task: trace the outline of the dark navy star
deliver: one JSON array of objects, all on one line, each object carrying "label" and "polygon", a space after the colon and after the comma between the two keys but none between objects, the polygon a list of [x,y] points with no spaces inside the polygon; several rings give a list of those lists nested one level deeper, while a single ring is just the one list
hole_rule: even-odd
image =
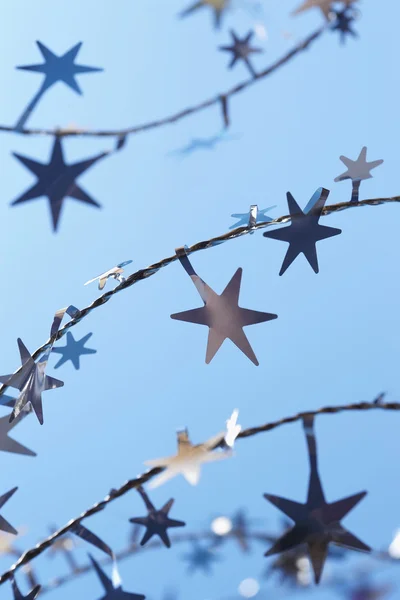
[{"label": "dark navy star", "polygon": [[211,573],[211,564],[221,559],[219,556],[215,554],[212,549],[204,547],[194,540],[193,544],[192,551],[183,555],[184,560],[188,563],[188,571],[191,573],[199,569],[203,570],[207,574]]},{"label": "dark navy star", "polygon": [[158,535],[166,547],[171,548],[171,543],[167,531],[168,528],[184,527],[186,523],[182,521],[171,519],[167,516],[173,505],[175,499],[170,499],[162,508],[161,510],[156,510],[142,487],[138,487],[138,491],[144,502],[148,511],[147,517],[130,518],[131,523],[142,525],[146,527],[146,531],[140,543],[141,546],[145,545],[152,537],[154,535]]},{"label": "dark navy star", "polygon": [[358,37],[358,33],[353,30],[351,25],[355,19],[347,7],[341,11],[335,12],[336,18],[332,26],[332,31],[339,31],[340,35],[341,43],[344,43],[347,35],[351,35],[353,37]]},{"label": "dark navy star", "polygon": [[263,51],[259,48],[255,48],[251,47],[250,42],[253,36],[254,32],[250,31],[245,38],[241,39],[236,34],[233,30],[230,31],[233,42],[233,44],[229,46],[220,46],[219,49],[223,51],[228,51],[233,55],[231,61],[227,67],[231,69],[235,65],[238,60],[242,60],[246,65],[249,70],[254,77],[256,74],[252,66],[250,61],[249,56],[254,53],[260,53]]},{"label": "dark navy star", "polygon": [[365,491],[332,503],[326,502],[318,471],[316,442],[314,434],[314,417],[304,417],[303,422],[307,442],[310,465],[310,475],[307,502],[303,504],[270,494],[264,494],[265,498],[288,516],[296,523],[291,529],[281,536],[264,556],[268,556],[287,551],[297,547],[302,544],[307,544],[308,551],[314,572],[315,582],[319,583],[328,551],[328,546],[330,542],[346,548],[370,553],[370,548],[342,526],[339,522],[367,495]]},{"label": "dark navy star", "polygon": [[291,222],[288,227],[266,232],[262,236],[282,241],[289,243],[289,247],[285,256],[279,275],[282,275],[297,257],[302,252],[315,272],[319,273],[318,261],[315,242],[335,236],[341,233],[340,229],[319,225],[318,222],[329,194],[329,190],[322,188],[318,188],[307,205],[304,212],[300,208],[290,192],[287,193],[287,200],[291,218]]},{"label": "dark navy star", "polygon": [[37,597],[40,591],[41,587],[40,585],[35,586],[28,594],[27,596],[23,596],[18,587],[14,578],[12,576],[11,581],[11,583],[12,587],[14,600],[35,600]]},{"label": "dark navy star", "polygon": [[84,355],[97,353],[97,350],[83,347],[88,340],[94,334],[90,333],[76,342],[71,332],[67,332],[66,337],[66,345],[62,347],[53,347],[52,352],[54,352],[62,355],[60,359],[57,363],[54,368],[58,368],[70,360],[77,371],[80,369],[80,356]]},{"label": "dark navy star", "polygon": [[54,232],[57,229],[64,200],[68,197],[72,198],[96,207],[100,207],[100,204],[89,197],[87,193],[79,186],[74,181],[100,159],[104,157],[108,153],[102,153],[94,157],[68,165],[64,160],[61,141],[59,137],[56,136],[49,164],[44,164],[18,154],[14,153],[15,157],[33,173],[37,176],[38,181],[18,198],[10,204],[14,206],[46,195],[49,201]]},{"label": "dark navy star", "polygon": [[145,600],[145,596],[141,594],[137,594],[124,591],[119,583],[115,584],[104,572],[100,566],[94,558],[89,554],[89,557],[106,593],[102,596],[100,600]]},{"label": "dark navy star", "polygon": [[52,51],[39,41],[36,41],[37,45],[44,59],[45,63],[15,67],[18,69],[41,73],[45,75],[42,90],[43,92],[59,81],[61,81],[77,93],[83,94],[75,78],[78,75],[86,73],[103,71],[102,68],[91,67],[84,65],[79,65],[75,64],[75,60],[83,42],[78,43],[64,54],[60,56],[55,55]]}]

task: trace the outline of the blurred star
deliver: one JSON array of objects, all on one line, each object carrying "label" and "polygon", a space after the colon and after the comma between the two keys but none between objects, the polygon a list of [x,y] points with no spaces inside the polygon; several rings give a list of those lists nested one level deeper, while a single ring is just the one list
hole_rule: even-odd
[{"label": "blurred star", "polygon": [[208,138],[194,138],[185,146],[177,150],[171,152],[170,155],[187,156],[198,150],[211,150],[215,148],[220,142],[229,141],[239,138],[237,136],[225,134],[227,133],[224,130],[216,135]]},{"label": "blurred star", "polygon": [[239,38],[233,30],[230,31],[233,43],[229,46],[220,46],[219,50],[229,52],[233,55],[228,66],[229,70],[235,65],[237,61],[242,60],[246,65],[253,77],[255,77],[256,73],[250,61],[250,55],[254,53],[262,53],[263,49],[252,47],[250,43],[255,32],[251,31],[243,39]]},{"label": "blurred star", "polygon": [[188,563],[188,572],[190,573],[194,572],[200,568],[205,574],[211,574],[212,571],[211,566],[213,563],[220,560],[220,556],[216,555],[214,551],[201,545],[197,541],[193,541],[192,551],[183,555],[184,560]]},{"label": "blurred star", "polygon": [[[7,521],[0,515],[0,530],[14,535],[18,534],[17,530]],[[1,496],[0,497],[0,508],[2,508],[6,503],[13,495],[17,491],[18,487],[15,487],[9,491]]]},{"label": "blurred star", "polygon": [[66,337],[66,345],[62,347],[53,347],[51,351],[63,355],[57,363],[54,368],[58,368],[70,360],[78,371],[80,368],[80,356],[88,354],[93,354],[97,352],[97,350],[85,348],[85,344],[93,334],[89,333],[78,341],[75,341],[72,332],[67,332]]},{"label": "blurred star", "polygon": [[44,164],[15,153],[12,154],[37,177],[37,182],[17,199],[10,204],[14,206],[46,195],[49,201],[53,227],[53,231],[57,230],[63,203],[68,196],[82,202],[99,208],[100,204],[92,199],[75,181],[82,174],[107,154],[103,152],[96,156],[79,162],[67,165],[64,160],[61,141],[59,137],[55,137],[51,158],[49,164]]},{"label": "blurred star", "polygon": [[116,585],[104,572],[96,560],[89,554],[89,557],[106,593],[100,600],[145,600],[145,596],[141,594],[130,593],[123,590],[120,584]]},{"label": "blurred star", "polygon": [[28,415],[30,411],[22,411],[18,418],[13,420],[10,424],[9,415],[0,418],[0,451],[8,452],[18,454],[29,456],[36,456],[36,453],[26,447],[15,440],[9,437],[10,431],[24,419]]},{"label": "blurred star", "polygon": [[[231,230],[240,227],[247,227],[249,224],[250,215],[250,211],[246,213],[235,213],[231,214],[232,219],[233,218],[239,219],[239,221],[233,225],[228,228]],[[264,214],[277,206],[275,205],[267,208],[263,209],[257,211],[257,216],[256,223],[263,222],[270,222],[274,219]]]},{"label": "blurred star", "polygon": [[[329,20],[329,16],[332,12],[332,8],[333,0],[304,0],[303,4],[295,10],[292,14],[296,15],[312,8],[319,8],[323,13],[326,19]],[[351,5],[358,0],[342,0],[342,3],[347,6],[351,6]]]},{"label": "blurred star", "polygon": [[177,455],[171,457],[148,460],[144,462],[147,466],[156,467],[165,467],[164,471],[149,483],[149,488],[156,488],[172,478],[180,474],[192,485],[197,485],[200,478],[201,465],[205,463],[217,461],[225,459],[231,456],[231,452],[218,452],[212,451],[224,440],[224,433],[221,433],[200,444],[194,445],[190,442],[187,430],[178,432],[177,437],[178,447],[178,451]]},{"label": "blurred star", "polygon": [[269,238],[287,242],[289,246],[279,273],[280,276],[284,274],[288,267],[292,264],[299,254],[303,253],[315,273],[319,273],[318,261],[316,249],[316,242],[341,234],[340,229],[320,225],[318,223],[330,191],[320,187],[313,195],[304,212],[300,208],[296,201],[290,192],[287,193],[287,199],[291,220],[290,226],[276,230],[265,232],[263,236]]},{"label": "blurred star", "polygon": [[232,0],[197,0],[188,8],[181,12],[180,17],[185,17],[203,7],[210,7],[214,12],[214,24],[215,28],[220,28],[223,14],[229,6]]},{"label": "blurred star", "polygon": [[27,596],[23,596],[18,587],[14,578],[14,577],[11,578],[11,582],[14,598],[14,600],[35,600],[38,595],[42,586],[38,585],[33,589],[29,592]]},{"label": "blurred star", "polygon": [[138,487],[137,490],[141,496],[145,504],[149,514],[145,517],[140,517],[128,519],[132,523],[142,525],[146,527],[146,531],[140,543],[141,546],[145,545],[152,537],[154,535],[158,535],[166,547],[171,548],[171,543],[167,531],[168,528],[182,527],[186,525],[183,521],[175,520],[169,518],[168,514],[172,507],[175,499],[171,499],[159,510],[157,511],[142,487]]},{"label": "blurred star", "polygon": [[358,37],[358,33],[353,30],[351,25],[355,19],[353,15],[346,8],[343,10],[335,13],[336,19],[332,26],[332,31],[339,31],[340,35],[341,43],[344,43],[347,35],[351,35],[353,37]]},{"label": "blurred star", "polygon": [[310,475],[307,502],[303,504],[270,494],[264,494],[265,498],[295,522],[294,526],[287,532],[266,552],[265,556],[281,553],[306,543],[314,572],[315,582],[319,583],[328,551],[328,544],[332,542],[343,547],[360,551],[371,552],[370,548],[342,526],[340,522],[365,496],[367,492],[362,492],[332,503],[326,503],[318,471],[316,442],[314,432],[314,417],[307,416],[302,419],[307,441],[310,466]]},{"label": "blurred star", "polygon": [[334,181],[337,182],[349,179],[356,181],[366,180],[373,177],[370,172],[373,169],[381,165],[384,161],[381,159],[369,162],[366,159],[367,151],[367,147],[363,147],[356,161],[354,161],[342,155],[340,159],[345,165],[347,167],[347,171],[336,177]]}]

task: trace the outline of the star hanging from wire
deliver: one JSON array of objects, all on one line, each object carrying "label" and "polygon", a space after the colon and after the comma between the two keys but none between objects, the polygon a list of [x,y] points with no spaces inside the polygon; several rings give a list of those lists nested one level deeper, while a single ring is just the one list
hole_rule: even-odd
[{"label": "star hanging from wire", "polygon": [[232,0],[197,0],[189,7],[180,13],[180,18],[185,17],[191,14],[197,10],[203,7],[210,7],[214,12],[214,24],[215,28],[220,28],[222,20],[222,16],[229,6]]},{"label": "star hanging from wire", "polygon": [[14,600],[35,600],[37,597],[41,589],[40,585],[35,586],[28,594],[27,596],[23,596],[18,587],[14,578],[13,576],[11,579],[11,583],[13,592]]},{"label": "star hanging from wire", "polygon": [[27,403],[31,403],[33,409],[40,423],[43,424],[43,417],[42,400],[41,395],[43,391],[58,388],[63,386],[64,382],[49,376],[45,375],[45,369],[48,361],[35,363],[33,358],[19,337],[17,341],[21,359],[22,368],[14,374],[0,376],[0,382],[8,386],[18,389],[21,393],[16,402],[10,417],[10,423],[21,413]]},{"label": "star hanging from wire", "polygon": [[331,28],[333,32],[334,31],[339,31],[340,35],[341,43],[344,43],[347,35],[351,35],[352,37],[357,38],[358,37],[358,33],[352,29],[352,24],[355,19],[354,15],[350,12],[348,8],[346,8],[341,11],[335,11],[335,20]]},{"label": "star hanging from wire", "polygon": [[276,319],[278,315],[241,308],[238,303],[242,276],[242,269],[239,267],[221,295],[216,294],[194,271],[187,256],[178,256],[181,263],[190,276],[204,303],[203,307],[172,314],[171,319],[209,326],[209,331],[205,363],[209,364],[225,340],[230,339],[257,367],[259,363],[249,342],[244,332],[243,327]]},{"label": "star hanging from wire", "polygon": [[72,333],[67,331],[66,338],[66,345],[62,347],[53,347],[51,351],[62,355],[60,359],[57,363],[54,368],[58,368],[70,360],[77,371],[80,369],[80,356],[97,353],[97,350],[83,347],[93,334],[91,332],[79,340],[75,341]]},{"label": "star hanging from wire", "polygon": [[77,44],[61,56],[55,54],[41,42],[37,41],[36,43],[44,59],[45,63],[23,66],[18,66],[17,69],[35,72],[44,74],[45,78],[42,87],[46,90],[53,86],[57,82],[61,81],[81,96],[82,92],[76,80],[76,76],[82,74],[103,71],[102,68],[93,67],[75,64],[75,60],[83,42]]},{"label": "star hanging from wire", "polygon": [[214,562],[220,561],[220,556],[215,553],[212,549],[205,547],[200,544],[194,539],[192,547],[192,551],[183,555],[183,559],[188,563],[188,572],[192,573],[199,569],[200,569],[205,573],[210,575],[212,571],[211,566]]},{"label": "star hanging from wire", "polygon": [[224,432],[221,433],[200,444],[194,445],[190,441],[187,430],[177,432],[178,451],[177,455],[170,457],[148,460],[144,464],[153,467],[164,467],[165,469],[162,473],[150,481],[149,486],[152,490],[179,474],[181,474],[191,485],[195,485],[199,482],[201,465],[205,463],[217,461],[231,457],[231,451],[221,452],[212,451],[224,440]]},{"label": "star hanging from wire", "polygon": [[137,490],[141,496],[145,504],[149,514],[145,517],[139,517],[128,519],[132,523],[142,525],[146,527],[146,531],[140,543],[142,547],[151,539],[153,535],[158,535],[166,547],[171,548],[171,543],[167,531],[168,528],[184,527],[186,523],[178,520],[170,519],[168,515],[174,503],[174,499],[170,499],[160,510],[156,510],[143,488],[139,487]]},{"label": "star hanging from wire", "polygon": [[[304,0],[303,4],[298,7],[292,14],[295,15],[299,14],[312,8],[319,8],[322,12],[328,21],[332,12],[332,8],[333,0]],[[342,3],[346,6],[350,6],[358,0],[342,0]]]},{"label": "star hanging from wire", "polygon": [[[18,534],[17,530],[5,519],[0,514],[0,530],[14,535]],[[0,508],[2,508],[6,503],[13,495],[17,491],[18,487],[15,487],[9,491],[1,496],[0,497]]]},{"label": "star hanging from wire", "polygon": [[270,494],[264,494],[265,498],[295,522],[294,526],[287,532],[266,552],[265,557],[290,550],[306,542],[314,572],[315,582],[319,583],[327,555],[329,542],[332,542],[343,547],[360,551],[370,552],[370,548],[342,526],[340,522],[365,496],[365,491],[332,503],[326,503],[318,471],[316,442],[314,434],[314,417],[304,417],[303,422],[308,448],[310,467],[310,474],[307,501],[303,504]]},{"label": "star hanging from wire", "polygon": [[[235,213],[231,214],[232,219],[233,217],[240,220],[228,228],[231,230],[240,227],[247,227],[249,223],[250,216],[250,212],[245,213]],[[265,214],[272,209],[276,207],[276,205],[269,207],[265,209],[258,209],[256,222],[270,222],[274,219]]]},{"label": "star hanging from wire", "polygon": [[145,595],[126,592],[122,589],[118,573],[116,570],[116,564],[114,567],[113,580],[110,579],[104,572],[97,561],[89,554],[89,557],[106,593],[100,600],[145,600]]},{"label": "star hanging from wire", "polygon": [[75,181],[81,175],[103,157],[108,154],[105,152],[91,158],[71,164],[66,164],[64,160],[61,141],[59,137],[55,137],[51,158],[49,164],[44,164],[24,156],[14,153],[13,154],[16,158],[36,176],[38,181],[18,198],[10,204],[14,206],[46,195],[49,201],[53,227],[53,231],[57,231],[59,221],[63,203],[67,197],[69,197],[95,207],[100,208],[101,205],[90,197]]},{"label": "star hanging from wire", "polygon": [[287,193],[287,199],[291,220],[290,226],[276,230],[265,232],[263,236],[269,238],[287,242],[289,246],[279,273],[280,277],[295,260],[299,254],[303,253],[315,273],[319,272],[318,260],[316,249],[316,242],[341,234],[340,229],[319,225],[319,220],[330,191],[320,187],[314,194],[303,212],[290,192]]},{"label": "star hanging from wire", "polygon": [[381,159],[369,162],[366,160],[367,152],[367,147],[363,147],[358,157],[355,161],[344,156],[340,156],[340,160],[344,163],[348,170],[335,178],[335,182],[343,181],[347,179],[350,179],[354,181],[362,181],[373,177],[370,172],[373,169],[381,165],[384,161]]},{"label": "star hanging from wire", "polygon": [[229,52],[233,55],[227,68],[233,68],[237,61],[242,60],[245,64],[252,75],[257,76],[250,61],[250,55],[256,53],[262,53],[263,49],[252,47],[250,43],[255,32],[251,31],[243,38],[239,38],[235,32],[231,29],[230,33],[233,41],[232,45],[219,47],[220,50]]}]

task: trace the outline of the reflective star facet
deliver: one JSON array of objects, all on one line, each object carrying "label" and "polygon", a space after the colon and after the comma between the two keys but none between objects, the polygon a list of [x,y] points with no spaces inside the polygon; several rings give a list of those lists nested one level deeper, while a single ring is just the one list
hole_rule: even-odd
[{"label": "reflective star facet", "polygon": [[335,236],[341,233],[340,229],[319,225],[319,220],[330,191],[320,187],[313,195],[304,212],[301,209],[290,192],[286,193],[291,220],[291,224],[287,227],[265,232],[263,236],[269,238],[287,242],[289,246],[282,265],[279,275],[282,275],[293,262],[299,254],[303,253],[315,273],[319,273],[318,261],[316,249],[316,242]]},{"label": "reflective star facet", "polygon": [[[119,580],[116,582],[110,579],[104,572],[96,560],[89,554],[89,557],[106,593],[98,600],[145,600],[145,596],[141,594],[130,593],[123,590],[120,584],[119,577],[118,573],[113,572],[116,576],[113,578]],[[117,567],[114,565],[114,569]]]},{"label": "reflective star facet", "polygon": [[59,81],[64,83],[78,94],[83,94],[75,78],[78,75],[86,73],[103,71],[103,68],[98,68],[75,64],[75,60],[83,42],[78,43],[64,54],[60,56],[55,55],[52,51],[39,41],[36,42],[45,62],[41,64],[30,65],[26,66],[18,66],[17,69],[30,71],[44,74],[45,78],[42,87],[46,90]]},{"label": "reflective star facet", "polygon": [[158,535],[166,547],[171,548],[171,543],[168,534],[167,529],[170,528],[182,527],[187,525],[182,521],[170,519],[168,515],[174,503],[174,499],[170,499],[160,510],[156,510],[142,487],[139,487],[138,490],[144,501],[149,514],[145,517],[130,518],[131,523],[142,525],[146,527],[146,531],[140,543],[141,546],[145,545],[154,535]]},{"label": "reflective star facet", "polygon": [[43,418],[42,401],[41,394],[44,391],[61,387],[65,384],[58,379],[45,375],[45,369],[48,361],[35,363],[33,358],[20,338],[17,339],[21,358],[22,368],[16,373],[4,376],[0,376],[0,382],[8,386],[18,389],[21,393],[15,403],[15,405],[10,417],[10,423],[21,413],[27,403],[31,403],[33,409],[40,423],[43,424]]},{"label": "reflective star facet", "polygon": [[27,596],[23,596],[18,587],[14,578],[12,576],[11,581],[11,583],[12,587],[14,600],[35,600],[37,597],[40,591],[41,587],[40,585],[35,586],[28,594]]},{"label": "reflective star facet", "polygon": [[238,304],[243,269],[239,268],[230,281],[221,295],[216,294],[211,288],[196,275],[191,276],[196,288],[201,289],[201,296],[204,303],[203,307],[170,315],[172,319],[209,326],[209,332],[205,363],[209,364],[223,343],[225,339],[230,339],[256,366],[260,365],[243,330],[243,327],[276,319],[278,315],[241,308]]},{"label": "reflective star facet", "polygon": [[80,356],[89,354],[93,354],[97,352],[96,350],[83,347],[93,334],[91,332],[76,342],[71,332],[67,332],[66,337],[66,345],[62,347],[53,347],[52,352],[54,352],[62,355],[60,359],[57,363],[54,368],[58,368],[70,360],[75,368],[75,369],[79,370],[80,366]]},{"label": "reflective star facet", "polygon": [[250,61],[250,55],[256,53],[260,53],[264,51],[259,48],[253,48],[250,43],[255,32],[251,31],[243,39],[239,38],[233,30],[230,31],[233,43],[229,46],[220,46],[219,50],[229,52],[233,55],[231,61],[227,67],[231,69],[235,65],[237,61],[242,60],[246,65],[253,76],[257,75],[256,74]]},{"label": "reflective star facet", "polygon": [[183,17],[187,16],[194,12],[203,7],[210,7],[214,12],[214,24],[216,28],[220,27],[223,15],[229,6],[232,0],[197,0],[189,7],[183,11],[179,16]]},{"label": "reflective star facet", "polygon": [[[233,217],[240,220],[228,228],[231,230],[240,227],[244,227],[248,226],[250,217],[250,212],[245,213],[235,213],[231,214],[232,219]],[[271,222],[273,219],[264,213],[270,212],[269,211],[277,206],[275,205],[262,210],[258,209],[256,222]]]},{"label": "reflective star facet", "polygon": [[[0,516],[0,530],[10,534],[17,535],[17,531],[4,517]],[[16,491],[17,491],[18,487],[15,487],[9,491],[1,496],[0,497],[0,510],[4,506],[7,501],[11,498]]]},{"label": "reflective star facet", "polygon": [[192,573],[200,569],[206,574],[211,574],[212,570],[211,567],[213,563],[220,560],[220,556],[215,553],[211,548],[205,547],[194,540],[192,548],[192,551],[183,555],[183,559],[188,563],[188,572]]},{"label": "reflective star facet", "polygon": [[49,164],[44,164],[18,154],[14,153],[14,156],[36,176],[38,181],[18,198],[10,204],[14,206],[46,195],[49,201],[52,219],[53,231],[57,230],[63,203],[68,196],[79,201],[99,208],[100,204],[92,199],[75,181],[75,180],[99,160],[104,157],[108,153],[102,153],[94,157],[72,164],[66,164],[64,160],[61,141],[59,137],[56,136]]},{"label": "reflective star facet", "polygon": [[332,503],[326,503],[318,471],[316,443],[314,433],[314,417],[304,417],[303,422],[307,441],[310,465],[310,475],[307,502],[303,504],[270,494],[263,494],[266,499],[277,507],[296,523],[294,527],[284,534],[264,555],[268,556],[290,550],[306,542],[314,573],[315,582],[319,583],[327,555],[329,542],[331,542],[343,547],[360,551],[369,552],[370,548],[342,526],[339,522],[366,496],[365,491]]},{"label": "reflective star facet", "polygon": [[384,161],[381,159],[369,162],[366,160],[367,152],[367,147],[363,147],[356,161],[354,161],[342,155],[340,159],[345,165],[347,167],[347,171],[336,177],[334,181],[337,182],[349,179],[353,181],[362,181],[373,177],[370,172],[373,169],[381,165]]},{"label": "reflective star facet", "polygon": [[201,444],[194,445],[190,442],[187,430],[177,433],[178,452],[175,456],[144,461],[146,465],[152,467],[164,467],[165,469],[162,473],[150,481],[149,488],[156,488],[180,473],[192,485],[197,485],[200,478],[200,470],[203,463],[213,462],[225,459],[231,457],[231,452],[220,452],[212,451],[224,440],[224,432],[223,432]]}]

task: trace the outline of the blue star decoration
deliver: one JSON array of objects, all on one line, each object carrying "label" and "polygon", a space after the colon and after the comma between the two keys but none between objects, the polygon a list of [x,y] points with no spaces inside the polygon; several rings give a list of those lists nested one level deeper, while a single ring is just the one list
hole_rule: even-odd
[{"label": "blue star decoration", "polygon": [[145,545],[152,537],[154,535],[158,535],[166,547],[171,548],[171,543],[167,531],[168,528],[184,527],[187,524],[182,521],[170,519],[168,515],[174,503],[174,499],[170,499],[160,510],[157,511],[142,487],[138,487],[137,490],[141,496],[145,504],[149,514],[145,517],[130,518],[131,523],[142,525],[146,527],[146,531],[140,543],[141,546]]},{"label": "blue star decoration", "polygon": [[200,569],[206,574],[212,574],[211,565],[215,562],[220,560],[220,556],[215,553],[212,548],[208,548],[203,546],[194,539],[192,547],[192,551],[183,555],[183,559],[188,563],[188,572],[192,573],[199,569]]},{"label": "blue star decoration", "polygon": [[57,363],[54,368],[58,368],[70,360],[77,371],[80,369],[80,356],[97,353],[97,350],[85,348],[85,344],[93,334],[89,333],[79,340],[75,340],[71,332],[67,332],[66,337],[66,345],[62,347],[53,347],[52,352],[57,353],[62,355],[60,359]]},{"label": "blue star decoration", "polygon": [[14,578],[12,576],[11,581],[11,583],[12,587],[14,600],[35,600],[37,597],[40,591],[41,587],[40,585],[35,586],[28,594],[27,596],[23,596],[18,587]]},{"label": "blue star decoration", "polygon": [[340,34],[340,39],[342,44],[346,41],[346,36],[350,35],[354,38],[357,38],[358,36],[357,32],[352,29],[352,24],[355,20],[354,13],[348,8],[346,8],[341,11],[337,11],[335,14],[335,20],[331,27],[332,31],[338,31]]},{"label": "blue star decoration", "polygon": [[141,594],[130,593],[123,590],[120,584],[118,573],[116,573],[116,569],[114,569],[114,573],[116,576],[112,578],[119,580],[116,582],[111,580],[104,572],[96,560],[89,554],[89,557],[106,593],[102,596],[100,600],[145,600],[145,596]]},{"label": "blue star decoration", "polygon": [[331,503],[326,502],[318,471],[316,442],[314,431],[314,417],[307,416],[302,419],[307,442],[310,466],[310,474],[307,501],[303,504],[270,494],[264,494],[265,499],[281,510],[287,516],[295,522],[294,526],[281,537],[276,542],[264,555],[269,556],[290,550],[306,543],[314,573],[315,583],[319,583],[328,551],[329,542],[346,548],[370,553],[370,548],[342,526],[340,522],[365,496],[367,492],[361,492]]},{"label": "blue star decoration", "polygon": [[76,184],[75,180],[98,161],[109,153],[105,152],[91,158],[71,164],[66,164],[64,160],[61,139],[57,136],[55,139],[49,164],[44,164],[24,156],[14,153],[15,157],[37,177],[37,182],[19,197],[10,204],[14,206],[46,195],[49,201],[53,227],[53,231],[57,231],[63,203],[67,196],[77,200],[95,207],[100,208],[100,204],[91,198],[80,186]]},{"label": "blue star decoration", "polygon": [[18,122],[16,128],[21,129],[44,93],[55,84],[60,81],[81,96],[82,92],[76,80],[76,76],[82,74],[103,71],[102,68],[93,67],[75,64],[75,60],[83,42],[77,44],[61,56],[55,54],[41,42],[37,41],[37,45],[44,59],[45,63],[31,65],[17,66],[17,69],[39,73],[45,76],[41,87],[36,95],[25,110]]},{"label": "blue star decoration", "polygon": [[[231,214],[232,219],[233,217],[240,220],[228,228],[231,230],[240,227],[247,227],[249,224],[250,215],[250,211],[246,213],[235,213]],[[265,209],[258,209],[256,223],[266,222],[271,222],[273,219],[264,213],[266,213],[277,206],[275,205],[269,207]]]},{"label": "blue star decoration", "polygon": [[338,235],[342,232],[340,229],[319,225],[318,222],[329,194],[329,190],[322,188],[318,188],[314,194],[303,212],[290,192],[287,193],[287,199],[291,220],[290,226],[272,231],[265,232],[263,236],[269,238],[287,242],[289,246],[279,273],[280,277],[294,261],[300,253],[303,253],[315,273],[319,272],[318,260],[316,249],[316,242]]}]

